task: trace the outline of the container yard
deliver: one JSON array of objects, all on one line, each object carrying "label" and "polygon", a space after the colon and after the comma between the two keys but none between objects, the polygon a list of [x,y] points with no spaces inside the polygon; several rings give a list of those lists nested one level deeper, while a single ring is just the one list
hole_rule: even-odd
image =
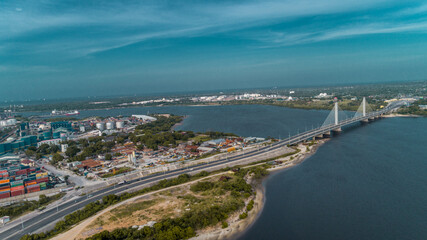
[{"label": "container yard", "polygon": [[43,190],[54,187],[58,184],[63,183],[57,178],[44,169],[36,166],[32,167],[25,165],[21,163],[27,163],[30,161],[25,159],[21,159],[17,156],[8,155],[0,157],[0,199],[18,196],[24,194],[37,192]]}]

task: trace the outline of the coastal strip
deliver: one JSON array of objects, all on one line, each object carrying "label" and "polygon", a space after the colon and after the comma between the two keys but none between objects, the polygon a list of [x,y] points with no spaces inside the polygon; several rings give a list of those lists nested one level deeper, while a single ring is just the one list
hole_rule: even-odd
[{"label": "coastal strip", "polygon": [[[255,190],[256,192],[254,200],[254,208],[249,213],[247,218],[243,219],[239,219],[239,216],[244,210],[239,211],[230,216],[229,221],[229,227],[223,229],[219,226],[202,230],[198,232],[198,236],[191,239],[196,240],[209,240],[232,239],[236,239],[244,234],[256,221],[261,214],[265,203],[265,189],[263,185],[259,183],[252,182],[255,186]],[[310,143],[299,144],[295,147],[300,151],[296,154],[274,160],[277,162],[282,162],[281,164],[275,165],[266,170],[273,172],[284,170],[298,165],[316,153],[317,149],[330,139],[315,140],[310,147]],[[252,166],[266,164],[264,163],[260,163]]]}]

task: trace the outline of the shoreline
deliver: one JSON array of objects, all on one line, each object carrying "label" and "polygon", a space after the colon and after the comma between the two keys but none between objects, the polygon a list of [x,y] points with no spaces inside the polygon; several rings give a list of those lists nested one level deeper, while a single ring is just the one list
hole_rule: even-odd
[{"label": "shoreline", "polygon": [[410,117],[414,118],[425,117],[427,116],[412,114],[401,114],[395,113],[397,114],[391,114],[383,115],[384,118],[388,118],[401,117]]},{"label": "shoreline", "polygon": [[[230,216],[231,222],[227,228],[222,229],[220,225],[210,230],[201,230],[201,233],[190,239],[195,240],[217,240],[224,239],[233,240],[243,236],[256,222],[260,216],[264,208],[266,198],[265,194],[266,190],[263,182],[271,175],[269,175],[259,181],[261,182],[254,184],[255,192],[254,207],[248,214],[248,218],[241,220],[237,216],[245,210],[241,210]],[[326,139],[318,140],[316,144],[310,147],[310,151],[305,151],[308,145],[298,144],[297,147],[301,151],[293,155],[278,159],[275,161],[283,161],[283,163],[272,167],[267,170],[273,173],[288,169],[297,166],[309,158],[316,153],[319,147],[320,147],[329,140],[327,137]]]},{"label": "shoreline", "polygon": [[[135,105],[117,106],[113,106],[102,108],[87,108],[75,109],[81,111],[90,111],[113,110],[119,109],[136,108],[160,107],[198,107],[221,106],[227,106],[250,105],[254,105],[271,106],[287,108],[291,109],[310,110],[330,110],[330,109],[315,107],[300,107],[280,105],[276,104],[264,103],[254,103],[250,102],[226,103],[218,102],[220,103],[193,104],[195,103],[189,104],[174,104],[142,105]],[[426,117],[425,115],[409,114],[403,114],[398,113],[385,115],[383,117],[389,118],[390,117]],[[37,111],[26,110],[28,111],[16,112],[16,114],[25,113],[38,113],[49,112],[49,110],[35,110]],[[353,110],[346,110],[349,111],[355,111]],[[47,117],[46,115],[41,117]]]}]

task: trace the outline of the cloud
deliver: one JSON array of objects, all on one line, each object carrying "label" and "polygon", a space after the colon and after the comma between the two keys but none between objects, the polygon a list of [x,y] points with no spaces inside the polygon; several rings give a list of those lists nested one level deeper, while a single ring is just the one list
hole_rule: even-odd
[{"label": "cloud", "polygon": [[[152,39],[207,36],[215,34],[228,34],[238,37],[258,40],[267,47],[307,43],[368,34],[422,30],[414,24],[402,23],[398,27],[388,26],[395,24],[395,19],[379,19],[385,23],[375,23],[378,19],[370,17],[360,24],[349,28],[345,25],[338,22],[325,26],[320,23],[313,29],[307,28],[303,24],[300,29],[268,30],[269,26],[285,22],[290,22],[307,17],[330,16],[338,14],[353,13],[378,9],[400,3],[397,1],[375,0],[344,1],[340,0],[282,0],[230,2],[231,1],[190,1],[183,3],[172,1],[139,1],[130,3],[118,1],[99,1],[97,5],[93,5],[84,1],[77,4],[64,1],[60,2],[51,0],[41,1],[22,1],[18,7],[16,1],[8,0],[0,11],[0,44],[8,47],[3,52],[8,50],[16,52],[38,54],[53,52],[74,58],[121,48],[143,41]],[[244,30],[252,31],[250,34],[237,32]],[[17,12],[24,5],[25,11]],[[252,28],[264,28],[253,32]],[[51,34],[52,38],[44,37]]]}]

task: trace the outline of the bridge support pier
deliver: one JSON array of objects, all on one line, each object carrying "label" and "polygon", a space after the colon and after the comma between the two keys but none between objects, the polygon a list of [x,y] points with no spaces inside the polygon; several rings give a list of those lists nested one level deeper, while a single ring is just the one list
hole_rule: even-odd
[{"label": "bridge support pier", "polygon": [[342,131],[341,127],[331,130],[335,133],[339,133],[342,132]]},{"label": "bridge support pier", "polygon": [[331,132],[329,131],[327,132],[326,132],[322,134],[324,138],[330,138],[331,136]]},{"label": "bridge support pier", "polygon": [[313,137],[313,140],[322,139],[324,138],[324,134],[320,134],[318,135]]},{"label": "bridge support pier", "polygon": [[360,121],[363,123],[369,123],[369,120],[367,119],[365,119]]},{"label": "bridge support pier", "polygon": [[370,116],[369,121],[374,121],[375,119],[375,117],[371,117]]}]

